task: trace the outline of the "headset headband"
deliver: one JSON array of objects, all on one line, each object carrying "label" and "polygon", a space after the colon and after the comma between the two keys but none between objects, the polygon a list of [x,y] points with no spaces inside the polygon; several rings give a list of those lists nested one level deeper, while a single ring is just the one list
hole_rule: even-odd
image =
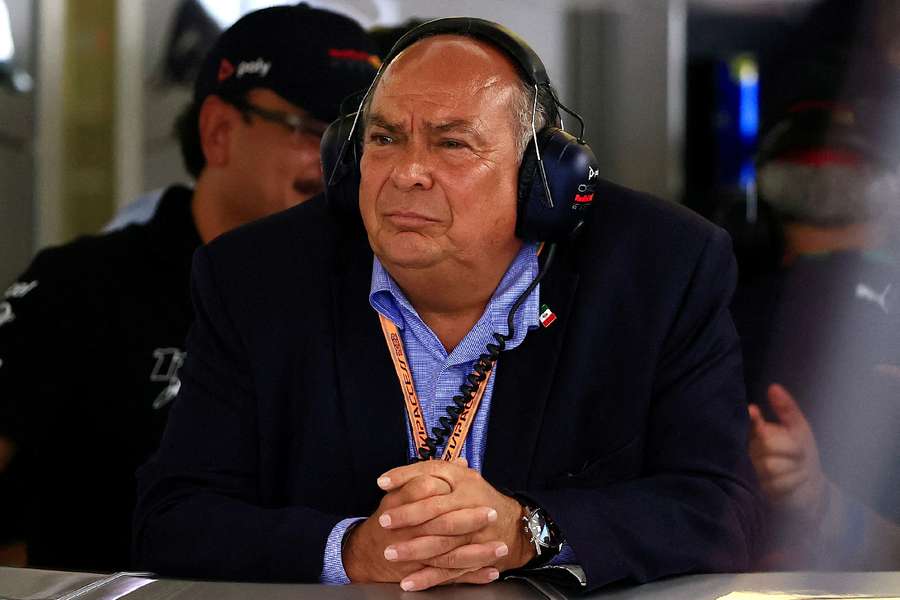
[{"label": "headset headband", "polygon": [[[486,41],[498,47],[508,55],[530,82],[542,86],[549,86],[550,82],[544,65],[539,57],[521,37],[501,25],[482,19],[470,17],[448,17],[428,21],[404,34],[393,46],[383,62],[382,71],[400,52],[424,38],[443,34],[469,36]],[[376,81],[381,74],[379,71]]]}]

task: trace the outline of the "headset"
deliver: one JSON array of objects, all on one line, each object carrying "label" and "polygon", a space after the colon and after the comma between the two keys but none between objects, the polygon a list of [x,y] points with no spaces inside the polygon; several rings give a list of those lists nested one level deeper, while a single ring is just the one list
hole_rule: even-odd
[{"label": "headset", "polygon": [[[583,225],[587,211],[593,203],[599,173],[597,159],[584,138],[584,123],[582,118],[559,101],[547,75],[545,66],[535,52],[517,35],[499,24],[482,19],[466,17],[448,17],[429,21],[407,32],[391,49],[355,111],[344,115],[331,124],[323,136],[321,144],[321,158],[326,181],[325,194],[328,205],[339,214],[359,218],[360,157],[362,152],[361,119],[363,107],[390,62],[405,49],[424,38],[442,34],[464,35],[488,42],[505,53],[517,67],[523,79],[535,89],[532,111],[532,139],[525,150],[519,171],[516,235],[525,241],[555,243],[572,239]],[[580,134],[576,137],[564,130],[558,107],[573,116],[580,122]],[[538,131],[534,128],[539,98],[547,111],[547,125]]]}]

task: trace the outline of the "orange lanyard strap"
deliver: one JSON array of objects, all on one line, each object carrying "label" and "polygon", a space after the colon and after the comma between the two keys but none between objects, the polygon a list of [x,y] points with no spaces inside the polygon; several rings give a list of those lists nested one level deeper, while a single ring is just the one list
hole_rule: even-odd
[{"label": "orange lanyard strap", "polygon": [[[404,396],[407,413],[417,451],[429,447],[429,438],[420,402],[413,382],[412,373],[407,361],[402,340],[394,323],[379,313],[379,317],[382,329]],[[440,460],[448,461],[458,458],[488,384],[492,369],[486,373],[483,381],[474,396],[459,413]]]}]

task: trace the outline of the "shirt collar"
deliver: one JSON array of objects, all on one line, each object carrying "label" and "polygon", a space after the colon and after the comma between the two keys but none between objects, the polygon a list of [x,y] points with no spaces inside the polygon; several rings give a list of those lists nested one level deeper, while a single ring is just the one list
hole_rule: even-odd
[{"label": "shirt collar", "polygon": [[[535,278],[539,271],[537,255],[537,247],[533,244],[525,243],[506,271],[486,308],[485,312],[473,328],[473,332],[486,327],[492,331],[484,333],[489,336],[491,332],[507,333],[507,315],[513,304]],[[372,278],[369,298],[370,304],[375,310],[389,319],[400,329],[404,329],[407,318],[421,319],[403,292],[380,262],[376,255],[373,262]],[[514,348],[522,342],[527,331],[539,327],[539,286],[536,286],[514,316],[514,337],[507,342],[506,348]]]},{"label": "shirt collar", "polygon": [[372,278],[369,298],[370,304],[375,310],[389,319],[400,329],[404,329],[405,323],[400,307],[401,305],[410,312],[415,312],[405,295],[383,266],[376,255],[373,262]]}]

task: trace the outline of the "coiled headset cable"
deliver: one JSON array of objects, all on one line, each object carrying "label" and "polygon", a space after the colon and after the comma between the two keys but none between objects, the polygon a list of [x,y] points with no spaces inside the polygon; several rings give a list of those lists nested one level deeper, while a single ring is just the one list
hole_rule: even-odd
[{"label": "coiled headset cable", "polygon": [[438,449],[452,433],[461,413],[465,410],[487,378],[488,373],[493,369],[500,355],[506,348],[507,341],[514,337],[514,318],[517,311],[544,277],[552,264],[556,251],[556,244],[552,243],[547,246],[546,259],[537,276],[514,302],[507,315],[507,335],[495,331],[492,335],[497,343],[488,343],[486,347],[487,351],[476,360],[472,370],[465,378],[459,389],[459,394],[452,398],[452,403],[444,411],[448,414],[439,418],[440,425],[432,428],[433,435],[426,439],[425,446],[418,449],[420,461],[429,460],[435,457]]}]

